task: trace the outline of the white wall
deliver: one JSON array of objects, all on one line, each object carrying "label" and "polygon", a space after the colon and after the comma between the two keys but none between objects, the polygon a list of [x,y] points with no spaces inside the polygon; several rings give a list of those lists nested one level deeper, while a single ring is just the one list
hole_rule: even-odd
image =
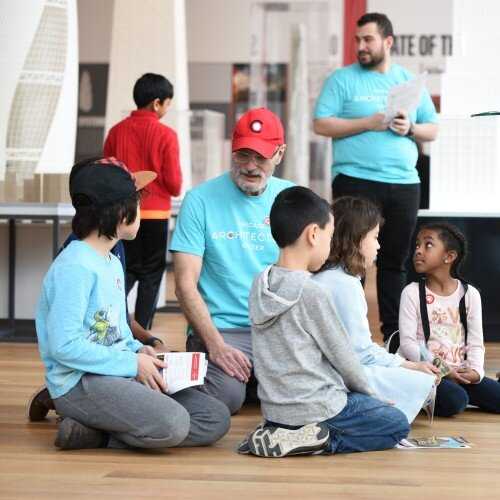
[{"label": "white wall", "polygon": [[80,63],[109,63],[110,58],[112,25],[114,0],[77,0],[78,11]]},{"label": "white wall", "polygon": [[216,63],[239,62],[247,62],[250,58],[250,16],[251,0],[186,0],[186,19],[188,54],[189,62],[212,62]]},{"label": "white wall", "polygon": [[420,73],[424,71],[428,71],[427,87],[431,94],[440,95],[441,91],[441,79],[440,74],[445,68],[446,57],[442,55],[447,49],[447,40],[443,36],[451,35],[453,30],[452,19],[453,0],[407,0],[403,1],[389,0],[367,0],[367,12],[381,12],[387,14],[393,25],[395,35],[405,35],[402,48],[405,55],[393,55],[393,61],[402,65],[414,73]]}]

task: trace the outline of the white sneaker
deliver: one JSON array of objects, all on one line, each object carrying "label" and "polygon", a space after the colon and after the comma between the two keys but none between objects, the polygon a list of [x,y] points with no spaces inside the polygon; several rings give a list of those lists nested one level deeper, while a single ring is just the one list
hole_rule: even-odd
[{"label": "white sneaker", "polygon": [[328,427],[324,424],[311,423],[294,430],[281,427],[264,427],[256,429],[248,438],[248,446],[252,454],[263,457],[274,457],[278,458],[290,455],[307,454],[315,454],[324,450],[328,446],[330,436]]}]

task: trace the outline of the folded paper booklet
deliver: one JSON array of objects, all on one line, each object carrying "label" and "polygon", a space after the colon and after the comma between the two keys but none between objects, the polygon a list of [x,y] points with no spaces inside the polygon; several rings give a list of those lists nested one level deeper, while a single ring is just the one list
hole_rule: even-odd
[{"label": "folded paper booklet", "polygon": [[205,353],[199,352],[183,352],[175,353],[170,352],[166,353],[158,353],[156,356],[167,364],[167,368],[161,370],[164,379],[167,385],[167,393],[172,394],[189,387],[200,385],[204,384],[204,379],[206,375],[208,364]]},{"label": "folded paper booklet", "polygon": [[450,367],[448,366],[446,362],[439,357],[436,356],[432,361],[432,364],[437,367],[440,371],[440,378],[443,378],[447,376],[451,371]]},{"label": "folded paper booklet", "polygon": [[441,437],[433,436],[428,437],[402,439],[397,445],[396,448],[401,449],[447,449],[470,448],[470,444],[463,436],[445,436]]}]

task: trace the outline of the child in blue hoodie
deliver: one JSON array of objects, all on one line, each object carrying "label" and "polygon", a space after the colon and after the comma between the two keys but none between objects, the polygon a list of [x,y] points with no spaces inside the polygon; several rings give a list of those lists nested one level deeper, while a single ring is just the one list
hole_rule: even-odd
[{"label": "child in blue hoodie", "polygon": [[156,174],[149,172],[130,173],[124,164],[113,159],[100,159],[74,165],[70,178],[70,193],[76,212],[71,226],[78,239],[69,244],[54,261],[45,277],[36,315],[36,326],[40,353],[46,369],[46,384],[57,411],[63,418],[58,429],[55,444],[60,449],[75,449],[105,447],[116,448],[132,447],[151,448],[204,445],[212,443],[224,435],[229,427],[229,413],[225,405],[195,389],[187,389],[170,396],[165,395],[167,388],[159,370],[167,367],[156,358],[154,349],[134,339],[127,322],[125,301],[123,268],[111,250],[119,239],[132,240],[137,233],[140,224],[139,191],[155,178]]}]

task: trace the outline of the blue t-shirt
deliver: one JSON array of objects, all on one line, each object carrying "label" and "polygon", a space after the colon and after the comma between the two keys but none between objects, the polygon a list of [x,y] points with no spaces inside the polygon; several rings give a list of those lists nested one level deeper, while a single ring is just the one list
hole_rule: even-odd
[{"label": "blue t-shirt", "polygon": [[187,253],[202,257],[202,267],[198,284],[198,289],[209,310],[212,320],[217,328],[229,328],[250,327],[248,313],[248,296],[254,277],[268,265],[276,262],[279,254],[278,248],[271,234],[269,222],[269,213],[275,197],[284,189],[293,185],[291,182],[271,177],[264,192],[258,196],[250,196],[243,193],[234,183],[227,172],[198,186],[187,193],[181,207],[170,247],[171,251]]},{"label": "blue t-shirt", "polygon": [[[339,173],[358,178],[382,182],[407,184],[420,182],[415,167],[418,155],[416,143],[410,137],[403,137],[388,129],[384,131],[368,131],[339,139],[333,139],[333,162],[332,171],[333,177]],[[316,119],[335,117],[345,119],[361,118],[385,111],[388,93],[392,87],[413,78],[412,74],[399,65],[392,64],[387,74],[365,69],[356,63],[333,72],[326,80],[317,101],[314,115]],[[424,89],[417,110],[410,114],[411,123],[437,123],[437,114],[428,91]]]},{"label": "blue t-shirt", "polygon": [[52,398],[57,398],[65,394],[74,387],[85,373],[91,373],[112,376],[135,377],[137,373],[137,357],[135,353],[142,347],[141,343],[133,339],[126,317],[123,267],[118,259],[111,253],[107,258],[82,241],[73,241],[59,254],[50,267],[44,279],[36,314],[36,327],[40,354],[46,370],[46,383]]}]

